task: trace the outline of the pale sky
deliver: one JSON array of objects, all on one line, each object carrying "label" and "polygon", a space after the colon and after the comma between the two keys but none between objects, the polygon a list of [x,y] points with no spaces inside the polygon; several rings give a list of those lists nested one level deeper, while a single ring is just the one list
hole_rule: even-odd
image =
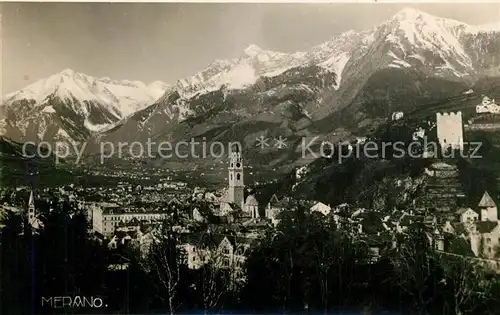
[{"label": "pale sky", "polygon": [[212,60],[239,57],[248,45],[255,44],[264,49],[287,52],[305,50],[349,29],[362,30],[372,27],[389,18],[404,7],[414,7],[434,15],[456,19],[472,25],[493,23],[500,21],[500,3],[466,4],[336,4],[208,4],[148,3],[3,3],[1,26],[2,89],[3,95],[17,90],[39,79],[44,78],[68,68],[90,75],[100,77],[106,76],[116,79],[141,80],[147,84],[158,79],[170,84],[205,68]]}]

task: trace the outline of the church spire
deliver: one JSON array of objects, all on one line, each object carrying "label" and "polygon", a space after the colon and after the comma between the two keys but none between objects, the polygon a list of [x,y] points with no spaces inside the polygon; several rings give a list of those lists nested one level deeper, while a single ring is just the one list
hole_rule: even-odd
[{"label": "church spire", "polygon": [[34,192],[35,191],[31,190],[28,204],[28,208],[33,207],[34,209]]},{"label": "church spire", "polygon": [[27,208],[28,216],[28,223],[34,228],[38,228],[39,226],[35,205],[35,201],[34,190],[32,189],[30,193],[28,204],[28,210]]}]

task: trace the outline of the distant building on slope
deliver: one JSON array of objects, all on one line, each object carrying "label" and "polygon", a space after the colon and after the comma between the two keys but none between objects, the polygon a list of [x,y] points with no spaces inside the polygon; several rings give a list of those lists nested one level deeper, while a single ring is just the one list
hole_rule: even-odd
[{"label": "distant building on slope", "polygon": [[477,105],[476,108],[476,113],[486,113],[499,114],[500,112],[500,106],[496,104],[494,99],[490,99],[488,96],[484,96],[481,104]]},{"label": "distant building on slope", "polygon": [[319,212],[325,215],[328,215],[331,211],[332,210],[330,206],[325,204],[321,202],[318,202],[316,203],[309,209],[313,212]]},{"label": "distant building on slope", "polygon": [[286,208],[288,199],[282,198],[281,200],[275,195],[277,194],[273,194],[270,199],[265,208],[265,217],[271,220],[271,222],[276,226],[279,222],[279,214]]},{"label": "distant building on slope", "polygon": [[391,117],[393,121],[399,120],[403,118],[404,117],[404,113],[402,111],[392,112],[392,117]]}]

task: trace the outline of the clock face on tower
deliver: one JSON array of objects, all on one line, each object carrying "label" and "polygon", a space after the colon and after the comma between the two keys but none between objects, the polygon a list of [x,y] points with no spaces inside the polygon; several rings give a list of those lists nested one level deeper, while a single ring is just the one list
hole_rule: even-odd
[{"label": "clock face on tower", "polygon": [[241,165],[240,163],[236,163],[236,167],[238,168],[242,166]]}]

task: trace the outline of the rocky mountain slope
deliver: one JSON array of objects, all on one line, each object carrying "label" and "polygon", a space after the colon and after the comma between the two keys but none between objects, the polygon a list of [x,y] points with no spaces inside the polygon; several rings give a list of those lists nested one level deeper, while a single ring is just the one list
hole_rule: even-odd
[{"label": "rocky mountain slope", "polygon": [[215,61],[204,70],[188,78],[178,81],[176,88],[182,97],[188,99],[194,94],[202,94],[227,86],[231,89],[240,89],[257,83],[259,77],[273,77],[293,68],[299,68],[314,65],[337,75],[337,81],[334,87],[322,95],[322,101],[309,108],[314,118],[321,118],[336,110],[336,106],[346,106],[362,84],[374,73],[382,69],[408,69],[421,72],[425,75],[452,81],[458,81],[470,83],[485,75],[495,76],[499,74],[498,69],[499,63],[497,51],[500,44],[500,32],[487,28],[472,26],[455,20],[436,17],[415,9],[408,8],[401,11],[387,21],[368,30],[358,32],[347,31],[307,51],[290,54],[264,50],[254,45],[250,45],[239,58],[231,60]]},{"label": "rocky mountain slope", "polygon": [[14,187],[40,185],[44,187],[51,187],[67,183],[74,179],[70,173],[66,170],[56,166],[56,161],[54,155],[50,155],[50,152],[42,150],[43,154],[48,156],[48,158],[43,158],[36,156],[37,148],[32,145],[29,145],[23,148],[23,144],[5,138],[0,136],[0,181],[2,188],[9,187]]},{"label": "rocky mountain slope", "polygon": [[[243,142],[248,151],[255,153],[256,138],[260,136],[270,137],[282,135],[294,144],[303,136],[331,136],[338,128],[346,128],[354,133],[368,132],[363,128],[384,120],[395,110],[405,111],[460,95],[472,87],[479,78],[498,75],[498,61],[495,48],[500,46],[500,32],[468,25],[458,21],[436,17],[414,9],[404,9],[387,21],[368,30],[359,32],[347,31],[307,51],[290,54],[268,51],[251,44],[240,57],[232,60],[216,61],[200,72],[175,84],[153,105],[137,112],[99,136],[101,141],[119,141],[123,139],[143,141],[147,138],[175,141],[197,138],[212,141],[230,140]],[[275,156],[268,160],[282,161]],[[289,150],[298,151],[293,144]]]}]

